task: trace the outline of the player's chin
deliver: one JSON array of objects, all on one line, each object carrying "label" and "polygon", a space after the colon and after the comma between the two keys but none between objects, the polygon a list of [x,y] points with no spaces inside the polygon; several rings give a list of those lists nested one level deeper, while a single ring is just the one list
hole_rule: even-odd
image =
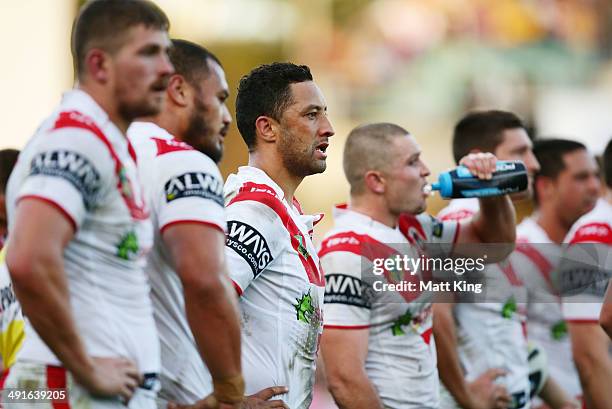
[{"label": "player's chin", "polygon": [[326,170],[326,160],[324,159],[320,159],[313,161],[313,162],[311,166],[311,174],[315,174],[322,173]]}]

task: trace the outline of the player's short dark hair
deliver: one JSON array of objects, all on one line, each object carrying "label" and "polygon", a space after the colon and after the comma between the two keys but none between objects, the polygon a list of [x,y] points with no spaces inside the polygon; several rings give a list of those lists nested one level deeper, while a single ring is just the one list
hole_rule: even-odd
[{"label": "player's short dark hair", "polygon": [[499,110],[490,110],[486,111],[474,111],[467,114],[455,125],[453,136],[453,153],[456,164],[465,156],[475,149],[484,152],[492,152],[503,142],[503,132],[506,130],[520,128],[526,128],[521,119],[513,113]]},{"label": "player's short dark hair", "polygon": [[236,102],[236,118],[237,126],[249,150],[254,149],[256,138],[256,128],[255,123],[258,117],[267,116],[279,121],[284,111],[293,102],[290,85],[294,83],[299,83],[313,80],[309,67],[305,65],[296,65],[292,63],[275,63],[262,65],[254,69],[240,80]]},{"label": "player's short dark hair", "polygon": [[586,150],[586,146],[579,142],[572,140],[555,138],[549,139],[539,139],[534,142],[533,149],[534,154],[540,164],[540,168],[535,177],[544,176],[554,179],[565,169],[566,165],[563,159],[564,155],[579,150]]},{"label": "player's short dark hair", "polygon": [[152,2],[147,0],[93,0],[82,7],[73,25],[72,34],[72,53],[75,73],[79,76],[83,74],[87,52],[93,48],[100,48],[110,53],[119,49],[123,44],[127,30],[138,25],[143,25],[147,28],[152,28],[167,31],[169,27],[168,18],[160,8]]},{"label": "player's short dark hair", "polygon": [[612,139],[610,139],[604,151],[603,156],[603,171],[606,184],[608,188],[612,188]]},{"label": "player's short dark hair", "polygon": [[0,194],[4,193],[11,173],[17,161],[19,151],[14,149],[4,149],[0,151]]},{"label": "player's short dark hair", "polygon": [[[561,172],[565,169],[566,165],[563,159],[564,155],[579,150],[586,150],[586,146],[579,142],[567,139],[553,138],[548,139],[539,139],[534,142],[533,152],[540,165],[540,169],[536,174],[534,178],[534,182],[540,177],[547,177],[555,180]],[[533,196],[535,202],[538,203],[537,183],[534,183],[534,189],[535,193]]]},{"label": "player's short dark hair", "polygon": [[186,81],[195,86],[201,80],[207,78],[210,73],[209,60],[216,62],[220,67],[222,65],[218,58],[212,52],[201,46],[192,42],[180,39],[172,39],[172,46],[169,51],[169,57],[175,69],[175,73],[184,77]]}]

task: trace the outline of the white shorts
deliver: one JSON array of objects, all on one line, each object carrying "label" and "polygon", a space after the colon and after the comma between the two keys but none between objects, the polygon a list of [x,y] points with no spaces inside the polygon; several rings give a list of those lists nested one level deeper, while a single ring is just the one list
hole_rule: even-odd
[{"label": "white shorts", "polygon": [[[92,396],[89,392],[75,382],[70,374],[62,367],[46,365],[41,363],[18,361],[11,368],[3,386],[2,399],[2,409],[126,409],[156,409],[156,391],[139,388],[135,390],[134,394],[127,406],[118,398],[110,398],[106,399]],[[35,391],[39,394],[30,400],[23,399],[23,395],[30,391]],[[52,394],[57,400],[42,400]]]}]

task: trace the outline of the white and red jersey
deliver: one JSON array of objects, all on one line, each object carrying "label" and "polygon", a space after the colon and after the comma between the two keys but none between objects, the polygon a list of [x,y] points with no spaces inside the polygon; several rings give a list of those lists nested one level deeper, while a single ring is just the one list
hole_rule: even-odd
[{"label": "white and red jersey", "polygon": [[[161,396],[179,403],[192,403],[212,392],[212,379],[200,355],[185,314],[184,296],[181,281],[173,266],[171,257],[162,239],[162,234],[167,227],[181,223],[196,223],[206,225],[225,233],[226,225],[223,198],[223,179],[215,163],[207,156],[175,138],[164,129],[151,122],[136,122],[129,127],[128,134],[137,154],[139,172],[151,211],[151,218],[154,228],[154,246],[148,257],[146,270],[150,279],[155,318],[161,343],[162,381]],[[172,396],[171,392],[164,390],[165,377],[180,385],[185,392],[180,396]],[[203,274],[207,266],[202,266]]]},{"label": "white and red jersey", "polygon": [[[457,325],[458,351],[460,359],[468,380],[473,380],[491,368],[501,368],[509,372],[503,377],[498,379],[513,397],[514,407],[518,409],[529,407],[529,375],[527,344],[524,329],[526,318],[526,310],[527,290],[522,280],[509,261],[487,265],[485,272],[484,291],[488,294],[494,290],[494,296],[486,295],[497,302],[474,302],[470,300],[462,300],[461,296],[457,294],[454,314]],[[448,206],[438,213],[440,220],[461,220],[470,218],[479,211],[479,199],[459,199],[450,201]]]},{"label": "white and red jersey", "polygon": [[[431,272],[422,270],[396,277],[397,272],[385,273],[385,282],[409,280],[416,284],[416,291],[383,292],[370,282],[374,260],[391,258],[397,255],[405,255],[418,260],[424,250],[422,244],[427,243],[454,243],[458,235],[458,222],[441,223],[427,214],[416,216],[402,215],[396,228],[392,228],[376,221],[365,215],[339,206],[334,211],[334,228],[326,234],[319,253],[326,278],[325,307],[325,327],[346,330],[369,328],[368,352],[365,363],[366,373],[375,386],[384,405],[389,408],[438,408],[439,386],[435,345],[432,335],[431,293],[419,290],[418,282],[431,280]],[[450,244],[445,251],[453,250]]]},{"label": "white and red jersey", "polygon": [[242,338],[242,367],[246,383],[246,394],[252,394],[264,388],[276,385],[288,387],[289,392],[281,398],[293,409],[307,409],[312,399],[317,350],[323,327],[322,313],[324,290],[324,279],[311,235],[314,225],[322,216],[302,215],[298,202],[288,203],[281,188],[261,169],[247,166],[240,167],[237,174],[230,175],[224,188],[228,229],[226,247],[228,270],[240,295]]},{"label": "white and red jersey", "polygon": [[[572,227],[565,240],[567,244],[564,255],[564,263],[578,260],[581,263],[586,262],[591,258],[597,267],[605,269],[609,273],[612,269],[612,204],[600,198],[593,210],[580,218]],[[589,281],[593,284],[590,289],[578,295],[564,297],[563,304],[563,313],[566,320],[572,322],[589,322],[598,323],[607,280],[603,278],[595,280],[591,277]],[[591,243],[589,250],[597,252],[594,259],[592,255],[585,252],[587,243]],[[564,265],[561,265],[561,275],[566,270]]]},{"label": "white and red jersey", "polygon": [[0,250],[0,373],[11,366],[15,361],[18,352],[21,347],[25,336],[24,329],[25,324],[20,305],[15,296],[7,266],[5,262],[6,246]]},{"label": "white and red jersey", "polygon": [[[152,234],[148,211],[137,175],[136,157],[127,139],[113,123],[103,109],[86,93],[80,90],[74,90],[65,94],[59,107],[41,126],[22,152],[9,181],[7,191],[7,203],[9,219],[9,238],[14,227],[15,209],[18,201],[25,198],[34,198],[56,207],[74,226],[75,234],[64,250],[64,268],[68,283],[71,309],[77,329],[83,340],[88,354],[92,356],[123,356],[135,361],[141,373],[159,372],[159,346],[149,294],[150,289],[144,269],[145,255],[152,245]],[[29,324],[26,328],[27,335],[18,359],[59,366],[59,361]]]},{"label": "white and red jersey", "polygon": [[523,220],[517,228],[517,246],[511,257],[512,263],[515,269],[520,275],[528,290],[527,319],[527,328],[528,340],[538,345],[548,355],[548,370],[550,375],[563,389],[573,397],[581,396],[581,387],[576,368],[572,359],[571,343],[567,329],[567,325],[562,314],[561,299],[556,288],[554,274],[561,259],[562,247],[552,242],[546,233],[532,216]]}]

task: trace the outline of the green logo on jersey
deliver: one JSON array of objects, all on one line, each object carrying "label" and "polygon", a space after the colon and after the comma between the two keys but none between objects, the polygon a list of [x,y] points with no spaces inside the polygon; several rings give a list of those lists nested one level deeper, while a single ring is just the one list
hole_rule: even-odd
[{"label": "green logo on jersey", "polygon": [[515,299],[513,296],[503,305],[501,314],[503,318],[510,319],[517,310],[517,304]]},{"label": "green logo on jersey", "polygon": [[312,297],[309,289],[309,293],[303,295],[300,299],[296,299],[297,303],[294,306],[296,310],[297,316],[297,320],[309,324],[312,317],[315,312],[314,307],[312,303]]},{"label": "green logo on jersey", "polygon": [[551,328],[551,336],[554,340],[559,341],[563,339],[567,336],[568,332],[567,323],[563,320],[561,320],[553,325]]},{"label": "green logo on jersey", "polygon": [[123,196],[129,198],[132,196],[132,191],[127,174],[125,167],[122,166],[118,173],[119,181],[120,188]]},{"label": "green logo on jersey", "polygon": [[410,310],[408,310],[394,322],[391,329],[393,336],[399,336],[407,334],[402,327],[411,324],[413,316]]},{"label": "green logo on jersey", "polygon": [[122,259],[129,260],[130,256],[130,253],[137,254],[139,250],[139,245],[137,235],[133,232],[129,232],[125,235],[124,235],[120,242],[117,246],[117,256]]},{"label": "green logo on jersey", "polygon": [[298,250],[297,248],[298,253],[302,255],[303,257],[307,259],[310,255],[307,250],[303,243],[304,238],[301,234],[297,234],[293,236],[298,242]]}]

